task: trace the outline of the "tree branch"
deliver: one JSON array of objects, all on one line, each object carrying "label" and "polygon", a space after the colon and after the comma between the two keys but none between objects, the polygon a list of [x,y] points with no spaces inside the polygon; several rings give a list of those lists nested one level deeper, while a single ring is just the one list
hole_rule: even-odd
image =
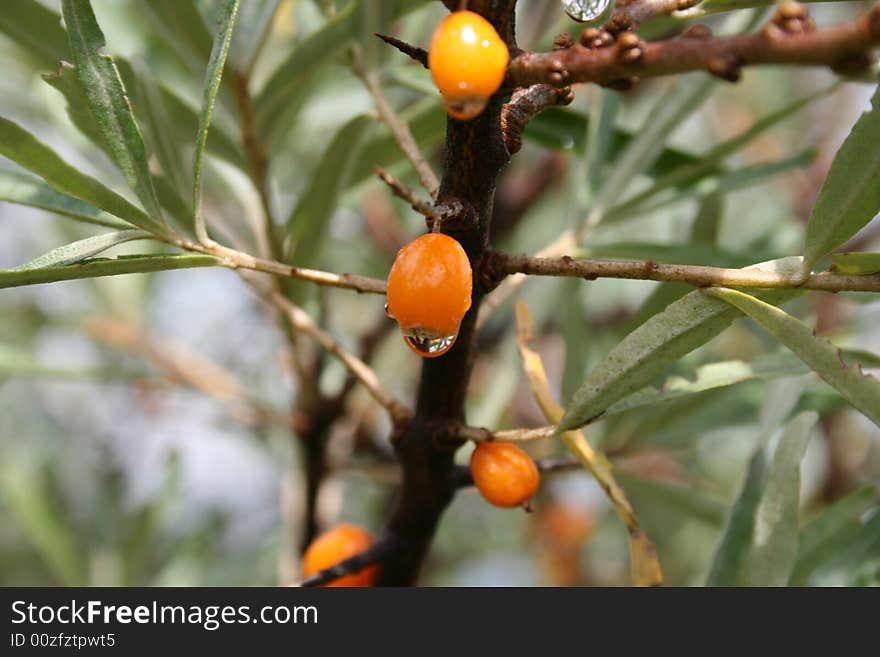
[{"label": "tree branch", "polygon": [[493,252],[486,266],[494,272],[503,276],[520,273],[530,275],[575,277],[591,280],[599,278],[613,278],[685,283],[698,287],[717,285],[762,288],[799,288],[831,292],[857,291],[866,292],[880,292],[880,275],[866,276],[853,276],[824,272],[802,279],[758,269],[734,269],[693,265],[662,264],[651,261],[639,262],[585,259],[577,260],[567,256],[555,258],[532,257]]},{"label": "tree branch", "polygon": [[510,155],[517,153],[522,148],[522,134],[529,121],[546,109],[553,106],[570,104],[575,99],[570,87],[557,88],[547,84],[537,84],[532,86],[516,90],[508,103],[504,105],[501,115],[501,127],[505,145]]},{"label": "tree branch", "polygon": [[543,83],[561,87],[576,83],[592,82],[605,85],[632,78],[646,78],[704,70],[725,79],[735,80],[742,66],[773,64],[835,67],[852,60],[880,43],[880,4],[876,4],[866,14],[851,22],[820,30],[810,30],[806,24],[801,32],[787,32],[776,20],[757,33],[724,37],[693,38],[685,37],[640,44],[638,54],[619,40],[608,47],[589,49],[579,45],[548,53],[522,53],[509,64],[507,83],[511,88]]}]

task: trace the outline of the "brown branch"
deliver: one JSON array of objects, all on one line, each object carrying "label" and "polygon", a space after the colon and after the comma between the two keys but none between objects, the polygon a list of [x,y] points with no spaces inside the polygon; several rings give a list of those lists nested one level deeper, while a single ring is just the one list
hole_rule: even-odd
[{"label": "brown branch", "polygon": [[515,88],[543,83],[561,87],[575,83],[592,82],[607,85],[619,80],[653,77],[703,70],[726,79],[734,80],[742,66],[777,64],[836,67],[859,57],[880,42],[880,4],[876,4],[866,14],[851,22],[820,30],[812,30],[802,24],[803,31],[786,31],[776,19],[758,33],[725,37],[693,38],[685,37],[639,44],[638,56],[618,41],[608,47],[591,49],[576,45],[568,49],[545,53],[523,53],[510,63],[507,84]]},{"label": "brown branch", "polygon": [[412,190],[405,185],[395,177],[391,175],[380,166],[376,166],[375,171],[378,177],[390,188],[394,195],[400,198],[409,204],[411,208],[433,222],[436,218],[435,209],[433,204],[422,199]]},{"label": "brown branch", "polygon": [[507,104],[502,108],[501,119],[501,126],[504,142],[510,155],[517,153],[522,148],[522,133],[529,121],[546,109],[553,106],[570,104],[575,99],[570,87],[557,88],[547,84],[537,84],[529,87],[516,90]]},{"label": "brown branch", "polygon": [[588,279],[611,278],[685,283],[697,287],[718,285],[760,288],[799,288],[831,292],[857,291],[868,292],[880,292],[880,275],[866,276],[853,276],[824,272],[799,279],[793,276],[755,268],[733,269],[694,265],[663,264],[649,261],[576,260],[570,257],[546,258],[494,252],[486,266],[495,274],[503,276],[514,274],[573,277]]}]

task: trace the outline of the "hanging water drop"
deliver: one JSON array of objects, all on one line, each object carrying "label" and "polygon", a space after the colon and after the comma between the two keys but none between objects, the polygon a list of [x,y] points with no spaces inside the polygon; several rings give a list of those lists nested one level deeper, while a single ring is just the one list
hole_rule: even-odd
[{"label": "hanging water drop", "polygon": [[386,302],[384,305],[384,311],[387,317],[394,319],[394,315],[390,312],[389,308],[389,304]]},{"label": "hanging water drop", "polygon": [[601,16],[609,6],[611,0],[562,0],[562,4],[563,8],[568,15],[575,20],[581,22],[590,22],[595,20]]},{"label": "hanging water drop", "polygon": [[409,347],[420,356],[430,358],[441,356],[451,349],[456,339],[456,335],[434,338],[422,336],[414,336],[404,335],[404,339]]}]

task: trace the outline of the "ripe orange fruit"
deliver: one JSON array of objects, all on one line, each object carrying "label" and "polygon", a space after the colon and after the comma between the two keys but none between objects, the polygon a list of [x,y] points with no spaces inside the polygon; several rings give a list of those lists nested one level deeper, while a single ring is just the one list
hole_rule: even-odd
[{"label": "ripe orange fruit", "polygon": [[471,456],[470,466],[475,485],[484,498],[493,505],[501,507],[514,507],[524,504],[537,490],[540,480],[539,472],[535,463],[527,453],[516,445],[500,442],[480,442]]},{"label": "ripe orange fruit", "polygon": [[468,120],[480,115],[489,99],[500,87],[504,79],[509,59],[508,49],[491,24],[480,15],[470,11],[456,11],[447,16],[436,28],[429,48],[428,63],[434,81],[444,99],[447,112],[453,117],[460,120]]},{"label": "ripe orange fruit", "polygon": [[[350,524],[342,524],[319,536],[309,545],[303,557],[303,575],[307,577],[337,564],[366,550],[372,543],[372,537],[367,531],[358,526]],[[356,573],[344,576],[325,585],[329,587],[362,587],[371,586],[375,580],[377,566],[371,565]]]},{"label": "ripe orange fruit", "polygon": [[441,233],[428,233],[415,239],[399,251],[388,277],[386,313],[397,320],[407,345],[420,356],[431,358],[445,354],[454,344],[462,319],[471,306],[472,272],[468,257],[462,246],[454,239]]}]

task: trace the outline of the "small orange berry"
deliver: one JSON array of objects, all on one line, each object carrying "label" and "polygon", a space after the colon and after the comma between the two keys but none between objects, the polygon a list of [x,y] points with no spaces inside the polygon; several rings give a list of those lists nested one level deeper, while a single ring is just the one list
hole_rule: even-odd
[{"label": "small orange berry", "polygon": [[477,445],[471,457],[470,466],[475,485],[485,499],[493,505],[501,507],[515,507],[527,502],[537,490],[540,480],[539,472],[535,463],[527,453],[516,445],[500,442],[482,442]]},{"label": "small orange berry", "polygon": [[[372,537],[368,532],[359,526],[348,524],[343,524],[319,536],[309,545],[303,557],[303,574],[307,577],[333,566],[368,549],[372,543]],[[377,567],[373,565],[366,567],[359,572],[341,577],[327,584],[328,587],[365,587],[374,584]]]},{"label": "small orange berry", "polygon": [[415,239],[399,251],[388,277],[386,313],[397,320],[407,345],[420,356],[432,358],[444,354],[454,345],[462,319],[471,306],[472,272],[468,257],[462,246],[454,239],[441,233],[428,233]]},{"label": "small orange berry", "polygon": [[498,90],[504,79],[509,59],[508,49],[491,24],[480,15],[470,11],[456,11],[447,16],[438,26],[434,33],[429,49],[428,60],[433,79],[444,99],[447,112],[456,119],[467,120],[474,118],[482,112],[491,96]]}]

